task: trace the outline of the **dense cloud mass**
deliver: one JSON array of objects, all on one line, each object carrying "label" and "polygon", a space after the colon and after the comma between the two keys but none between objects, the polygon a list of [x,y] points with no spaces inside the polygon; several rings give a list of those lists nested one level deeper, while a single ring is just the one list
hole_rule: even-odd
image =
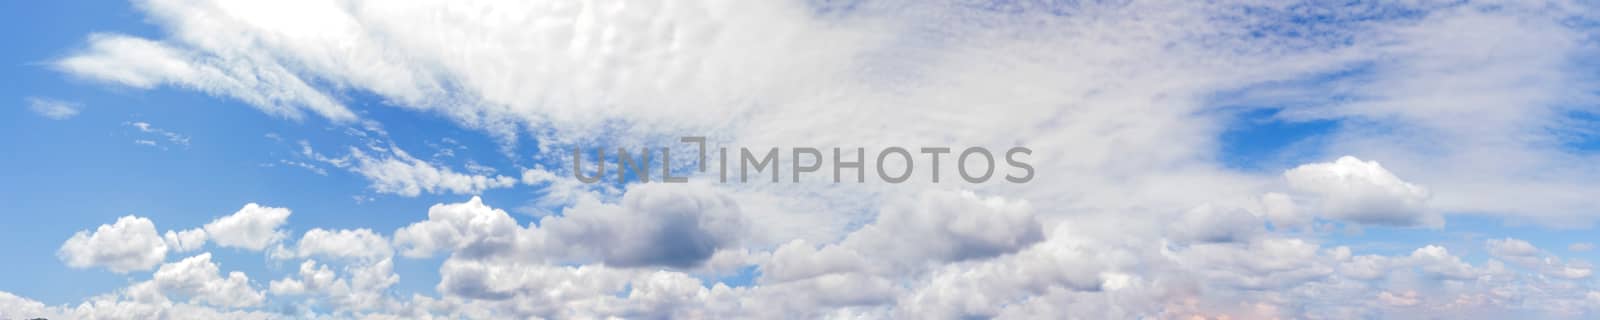
[{"label": "dense cloud mass", "polygon": [[[0,291],[0,318],[296,319],[301,318],[907,318],[1314,318],[1592,318],[1600,314],[1600,292],[1590,263],[1575,255],[1592,249],[1591,243],[1551,244],[1491,234],[1438,243],[1396,244],[1363,230],[1393,233],[1450,231],[1457,216],[1516,222],[1534,227],[1590,228],[1600,214],[1600,157],[1569,145],[1595,138],[1599,6],[1581,1],[1388,2],[894,1],[643,1],[511,2],[499,1],[211,1],[135,0],[135,8],[163,32],[154,36],[108,31],[85,36],[86,44],[50,64],[64,74],[121,88],[179,88],[243,102],[271,116],[328,123],[363,143],[320,150],[304,140],[286,162],[344,169],[378,195],[450,197],[451,201],[405,212],[398,228],[290,225],[291,209],[252,204],[203,225],[160,232],[149,218],[129,216],[68,236],[56,254],[62,264],[128,275],[131,285],[72,304],[52,305]],[[714,183],[717,173],[678,167],[691,183],[582,184],[569,177],[573,146],[675,146],[684,135],[708,136],[713,147],[1028,146],[1037,175],[1028,183],[963,183],[952,161],[913,171],[941,177],[901,183],[832,184],[827,165],[797,184]],[[518,161],[513,174],[406,153],[366,109],[393,106],[482,133]],[[1242,155],[1221,138],[1255,121],[1287,126],[1334,123],[1286,147]],[[279,275],[247,275],[211,253],[223,249],[263,255]],[[485,191],[524,191],[531,209],[491,207]],[[437,283],[402,275],[396,264],[435,264]],[[383,105],[363,106],[346,101],[349,94],[375,95]],[[402,281],[423,281],[424,292],[399,289]]]}]

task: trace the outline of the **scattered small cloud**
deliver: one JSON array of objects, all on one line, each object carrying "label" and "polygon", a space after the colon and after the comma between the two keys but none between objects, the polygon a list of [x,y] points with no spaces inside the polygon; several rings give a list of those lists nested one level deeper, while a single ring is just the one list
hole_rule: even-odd
[{"label": "scattered small cloud", "polygon": [[316,165],[304,162],[288,160],[280,160],[279,163],[288,166],[302,168],[322,176],[327,176],[328,174],[326,170]]},{"label": "scattered small cloud", "polygon": [[77,116],[83,108],[82,104],[78,103],[47,98],[29,97],[26,100],[31,111],[43,117],[54,120],[65,120]]},{"label": "scattered small cloud", "polygon": [[1590,251],[1594,249],[1594,244],[1587,242],[1578,242],[1572,244],[1568,246],[1568,250],[1574,252],[1586,252]]},{"label": "scattered small cloud", "polygon": [[160,148],[165,150],[167,145],[176,145],[186,147],[190,146],[190,137],[164,129],[156,127],[147,122],[137,121],[135,122],[126,122],[125,125],[130,126],[136,129],[145,136],[152,136],[155,138],[134,139],[135,144],[145,145]]}]

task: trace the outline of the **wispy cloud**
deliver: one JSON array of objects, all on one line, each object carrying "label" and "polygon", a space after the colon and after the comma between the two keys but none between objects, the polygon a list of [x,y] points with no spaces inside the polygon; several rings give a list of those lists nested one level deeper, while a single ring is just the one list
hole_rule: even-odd
[{"label": "wispy cloud", "polygon": [[168,145],[173,145],[187,147],[190,145],[190,137],[164,129],[156,127],[147,122],[136,121],[134,122],[125,122],[124,125],[134,128],[140,133],[145,136],[150,136],[155,138],[137,139],[133,143],[166,149]]},{"label": "wispy cloud", "polygon": [[28,105],[29,110],[43,117],[54,120],[65,120],[74,117],[80,113],[83,108],[83,104],[47,98],[30,97],[25,99]]}]

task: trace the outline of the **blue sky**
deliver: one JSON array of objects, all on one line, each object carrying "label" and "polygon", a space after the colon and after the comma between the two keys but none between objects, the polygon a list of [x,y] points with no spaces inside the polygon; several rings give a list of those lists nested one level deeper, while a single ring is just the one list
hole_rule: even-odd
[{"label": "blue sky", "polygon": [[[1161,6],[1146,4],[972,6],[942,3],[698,3],[727,11],[576,4],[578,11],[506,4],[489,11],[443,3],[404,8],[362,3],[295,3],[280,11],[208,3],[53,1],[0,4],[5,36],[0,142],[0,212],[0,252],[11,261],[0,282],[0,317],[141,317],[137,305],[212,317],[295,318],[388,315],[398,317],[755,317],[790,314],[879,318],[1022,317],[1051,310],[1111,318],[1187,315],[1377,317],[1522,315],[1582,318],[1600,313],[1600,290],[1592,274],[1600,173],[1595,116],[1600,110],[1592,4],[1522,5],[1471,2],[1396,8],[1364,3],[1328,8],[1312,2],[1270,8],[1228,3]],[[571,180],[569,147],[580,146],[654,147],[685,135],[709,136],[715,145],[766,147],[1029,146],[1041,175],[1032,184],[833,184],[820,179],[796,184],[719,184],[706,175],[689,184],[581,184]],[[111,226],[128,214],[153,221],[161,256],[151,261],[127,261],[147,248],[68,247]],[[280,234],[262,249],[224,243],[217,220],[247,216],[246,203],[293,210],[292,216],[260,229]],[[312,229],[373,232],[381,246],[349,247],[369,238],[311,239]],[[203,229],[210,242],[188,251],[158,234]],[[938,288],[985,292],[993,307],[962,306]],[[300,268],[306,260],[333,267],[335,283],[319,287]],[[249,276],[245,288],[190,290],[192,280],[214,289],[234,270]],[[661,258],[648,253],[709,245],[715,254]],[[205,252],[221,273],[180,267]],[[366,272],[399,276],[393,284],[363,285]],[[73,307],[102,298],[127,304],[95,310]],[[1070,301],[1118,301],[1119,308],[1097,308]],[[1053,290],[1012,286],[1036,282]]]}]

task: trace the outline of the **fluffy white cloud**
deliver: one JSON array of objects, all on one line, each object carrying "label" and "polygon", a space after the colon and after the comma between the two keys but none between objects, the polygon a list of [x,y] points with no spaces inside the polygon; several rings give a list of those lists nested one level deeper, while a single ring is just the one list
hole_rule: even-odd
[{"label": "fluffy white cloud", "polygon": [[315,228],[306,232],[296,244],[294,249],[280,249],[277,256],[302,258],[316,256],[333,258],[375,260],[387,258],[393,255],[393,250],[388,239],[368,229],[342,230],[327,230],[319,228]]},{"label": "fluffy white cloud", "polygon": [[906,262],[919,263],[926,261],[942,262],[991,257],[1018,251],[1043,239],[1043,230],[1027,201],[1010,200],[1000,197],[981,197],[971,192],[929,191],[910,199],[890,201],[878,214],[877,220],[847,237],[842,244],[863,252],[894,257]]},{"label": "fluffy white cloud", "polygon": [[401,280],[393,269],[393,259],[384,258],[380,260],[363,261],[344,266],[342,277],[327,264],[321,264],[314,260],[306,260],[300,264],[297,277],[289,277],[269,282],[268,290],[274,295],[286,297],[306,296],[305,304],[312,306],[323,307],[342,312],[355,312],[376,310],[396,305],[395,301],[387,299],[386,290]]},{"label": "fluffy white cloud", "polygon": [[1006,307],[1021,304],[1035,297],[1052,292],[1089,292],[1119,289],[1127,284],[1126,276],[1112,272],[1129,257],[1121,256],[1116,246],[1096,246],[1095,241],[1074,234],[1082,230],[1068,224],[1056,227],[1048,240],[1014,255],[968,264],[954,264],[938,267],[930,277],[896,301],[896,315],[903,318],[951,318],[996,316]]},{"label": "fluffy white cloud", "polygon": [[169,230],[163,234],[163,238],[166,244],[175,252],[188,252],[201,249],[208,240],[208,236],[202,228],[193,229],[178,231]]},{"label": "fluffy white cloud", "polygon": [[1320,201],[1319,212],[1327,217],[1365,224],[1396,225],[1404,226],[1415,225],[1442,226],[1443,220],[1426,204],[1430,193],[1425,189],[1400,179],[1375,161],[1365,161],[1349,156],[1344,156],[1333,162],[1306,164],[1287,171],[1283,174],[1291,187],[1298,191],[1316,196]]},{"label": "fluffy white cloud", "polygon": [[495,263],[450,259],[440,269],[442,279],[437,289],[447,297],[471,298],[461,309],[492,310],[482,314],[495,314],[519,317],[578,318],[633,317],[664,318],[688,318],[711,317],[708,304],[713,303],[719,291],[727,298],[728,287],[707,288],[700,285],[699,281],[682,273],[620,269],[597,265],[571,267],[539,264]]},{"label": "fluffy white cloud", "polygon": [[462,258],[507,257],[536,260],[581,261],[599,260],[614,266],[668,266],[678,268],[698,267],[720,249],[729,245],[744,233],[739,207],[713,187],[697,184],[679,185],[645,184],[631,186],[618,203],[605,203],[594,200],[582,202],[565,210],[562,215],[545,217],[535,226],[521,227],[503,211],[485,206],[477,196],[465,203],[433,206],[429,211],[429,219],[396,230],[394,242],[409,257],[422,257],[445,248]]},{"label": "fluffy white cloud", "polygon": [[280,280],[271,281],[269,285],[270,292],[276,295],[297,295],[320,290],[331,286],[336,278],[336,274],[326,265],[320,265],[314,260],[306,260],[300,265],[298,273],[299,278],[288,278]]},{"label": "fluffy white cloud", "polygon": [[1409,262],[1427,275],[1448,279],[1459,280],[1468,280],[1476,278],[1479,274],[1472,266],[1464,262],[1458,257],[1451,254],[1446,248],[1436,245],[1429,245],[1413,251],[1409,258]]},{"label": "fluffy white cloud", "polygon": [[287,234],[278,228],[285,224],[292,211],[288,209],[262,206],[254,203],[249,203],[231,215],[218,218],[204,225],[205,232],[213,242],[220,246],[241,248],[253,250],[262,250],[283,239]]},{"label": "fluffy white cloud", "polygon": [[101,225],[92,232],[86,230],[77,232],[62,245],[56,255],[69,266],[77,268],[104,267],[114,272],[123,273],[150,269],[164,260],[169,248],[155,229],[153,222],[146,218],[129,215],[120,218],[112,225]]},{"label": "fluffy white cloud", "polygon": [[475,196],[463,203],[433,205],[428,210],[427,219],[407,226],[394,231],[393,242],[407,257],[426,257],[442,250],[470,257],[478,257],[507,253],[513,249],[524,230],[505,211],[484,205],[481,198]]},{"label": "fluffy white cloud", "polygon": [[144,285],[152,285],[164,294],[186,297],[191,301],[226,307],[241,307],[258,305],[265,301],[264,294],[252,288],[248,277],[242,272],[234,271],[227,273],[225,278],[221,273],[219,265],[211,261],[211,253],[204,253],[175,262],[162,265],[154,274],[150,282],[134,285],[135,288]]}]

